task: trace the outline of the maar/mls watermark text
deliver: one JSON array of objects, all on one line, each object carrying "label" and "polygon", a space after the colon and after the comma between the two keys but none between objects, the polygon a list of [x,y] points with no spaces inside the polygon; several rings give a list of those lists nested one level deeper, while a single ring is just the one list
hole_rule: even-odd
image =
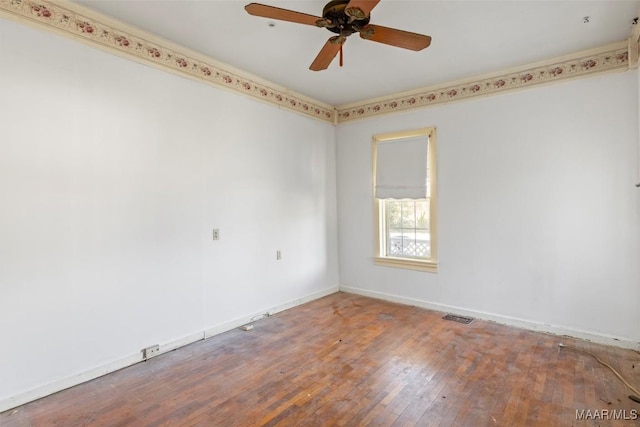
[{"label": "maar/mls watermark text", "polygon": [[576,409],[576,420],[637,420],[639,417],[638,410],[634,409],[630,410],[620,409],[621,410],[611,409],[582,409],[580,410]]}]

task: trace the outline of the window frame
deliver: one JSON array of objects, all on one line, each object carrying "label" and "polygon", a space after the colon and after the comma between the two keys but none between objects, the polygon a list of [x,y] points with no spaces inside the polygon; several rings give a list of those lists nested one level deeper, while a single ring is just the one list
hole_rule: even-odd
[{"label": "window frame", "polygon": [[[380,134],[374,135],[372,139],[372,163],[373,179],[372,194],[374,217],[374,233],[375,239],[374,264],[383,266],[423,271],[438,272],[437,217],[437,208],[436,133],[436,127],[427,127],[418,129]],[[429,190],[430,198],[429,209],[430,249],[431,255],[429,259],[422,260],[413,258],[394,257],[385,255],[386,251],[386,233],[383,210],[383,199],[375,198],[377,152],[377,144],[386,142],[412,138],[423,137],[428,138],[428,156]]]}]

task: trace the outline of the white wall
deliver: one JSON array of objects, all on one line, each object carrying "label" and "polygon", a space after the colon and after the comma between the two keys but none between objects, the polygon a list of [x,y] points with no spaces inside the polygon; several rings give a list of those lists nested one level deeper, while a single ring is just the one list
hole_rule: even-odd
[{"label": "white wall", "polygon": [[[11,398],[94,369],[139,356],[141,347],[169,343],[288,303],[338,289],[335,177],[335,127],[98,51],[64,38],[0,20],[0,403],[11,404]],[[221,229],[221,240],[212,242],[212,228]],[[276,262],[276,249],[282,250],[283,259]]]},{"label": "white wall", "polygon": [[[338,195],[340,283],[347,290],[454,311],[581,336],[617,337],[634,346],[640,342],[640,192],[636,189],[638,149],[638,79],[633,72],[601,76],[346,124],[338,128]],[[371,135],[426,126],[437,126],[439,198],[438,202],[440,271],[436,274],[373,266],[373,224],[371,176]]]}]

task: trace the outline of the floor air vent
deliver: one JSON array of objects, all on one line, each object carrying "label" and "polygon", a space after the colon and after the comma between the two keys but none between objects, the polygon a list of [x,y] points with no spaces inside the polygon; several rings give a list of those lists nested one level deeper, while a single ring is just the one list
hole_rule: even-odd
[{"label": "floor air vent", "polygon": [[454,315],[452,314],[448,314],[443,317],[443,319],[453,321],[464,324],[469,324],[474,320],[473,318],[460,316]]}]

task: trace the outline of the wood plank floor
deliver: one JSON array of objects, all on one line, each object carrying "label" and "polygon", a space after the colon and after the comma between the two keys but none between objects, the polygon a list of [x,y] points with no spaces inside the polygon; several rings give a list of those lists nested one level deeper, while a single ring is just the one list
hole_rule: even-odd
[{"label": "wood plank floor", "polygon": [[619,370],[636,388],[640,387],[640,353],[476,320],[469,326],[441,319],[442,313],[339,292],[257,322],[252,331],[233,330],[0,414],[0,426],[369,426],[638,426],[640,420],[614,420],[615,416],[576,420],[576,410],[614,410],[630,419],[640,406],[627,398],[630,392],[611,372],[588,355],[559,347],[560,342],[592,351]]}]

